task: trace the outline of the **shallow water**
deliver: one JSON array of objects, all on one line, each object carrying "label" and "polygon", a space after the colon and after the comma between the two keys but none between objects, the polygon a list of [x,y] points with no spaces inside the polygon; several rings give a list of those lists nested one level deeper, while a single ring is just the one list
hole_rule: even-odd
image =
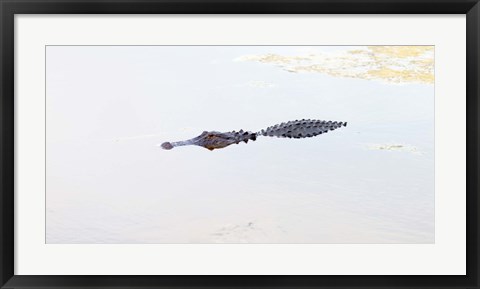
[{"label": "shallow water", "polygon": [[[47,243],[430,243],[434,242],[434,86],[427,83],[394,83],[372,79],[337,77],[323,73],[292,73],[275,64],[237,60],[242,56],[269,53],[301,55],[306,47],[50,47],[47,51],[47,188],[46,196]],[[315,138],[301,139],[284,139],[260,137],[256,141],[212,151],[191,145],[167,151],[157,147],[162,142],[189,139],[205,130],[228,131],[241,129],[255,131],[274,124],[302,118],[347,121],[349,125]],[[342,51],[348,48],[314,47],[314,51]]]}]

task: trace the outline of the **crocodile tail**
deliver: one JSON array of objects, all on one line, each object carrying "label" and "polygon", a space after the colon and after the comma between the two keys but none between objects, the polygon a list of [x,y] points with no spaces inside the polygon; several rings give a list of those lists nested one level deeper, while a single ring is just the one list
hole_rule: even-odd
[{"label": "crocodile tail", "polygon": [[274,137],[301,138],[313,137],[341,127],[347,125],[347,122],[327,121],[320,120],[302,119],[279,124],[264,129],[256,134],[259,135]]}]

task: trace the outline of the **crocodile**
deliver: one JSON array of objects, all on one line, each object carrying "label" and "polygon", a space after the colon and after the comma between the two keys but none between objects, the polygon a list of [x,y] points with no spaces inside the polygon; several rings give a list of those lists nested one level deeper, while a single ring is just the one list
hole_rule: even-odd
[{"label": "crocodile", "polygon": [[241,130],[228,132],[209,131],[205,131],[197,137],[185,141],[169,142],[165,142],[161,144],[161,148],[168,150],[179,146],[194,145],[203,147],[209,150],[224,148],[232,144],[238,144],[242,142],[248,143],[249,140],[254,141],[260,136],[264,136],[284,138],[297,138],[295,139],[314,137],[339,128],[343,126],[347,126],[347,122],[329,121],[309,119],[303,119],[301,120],[290,121],[268,127],[257,132],[245,131]]}]

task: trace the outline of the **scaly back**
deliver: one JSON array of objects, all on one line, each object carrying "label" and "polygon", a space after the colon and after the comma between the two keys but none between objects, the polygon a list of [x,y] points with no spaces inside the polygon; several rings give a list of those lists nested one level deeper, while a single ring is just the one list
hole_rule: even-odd
[{"label": "scaly back", "polygon": [[241,130],[239,131],[224,132],[212,131],[205,131],[200,135],[194,138],[188,140],[175,142],[165,142],[160,146],[164,149],[169,150],[177,146],[194,145],[201,146],[211,150],[224,148],[232,144],[237,144],[241,142],[248,143],[249,140],[255,141],[258,136],[263,136],[297,138],[302,138],[313,137],[347,125],[346,122],[311,120],[302,119],[279,124],[267,128],[256,133]]},{"label": "scaly back", "polygon": [[302,119],[279,124],[264,129],[256,133],[259,135],[274,137],[300,138],[304,138],[316,136],[341,127],[342,126],[346,126],[348,122],[327,121],[306,119]]}]

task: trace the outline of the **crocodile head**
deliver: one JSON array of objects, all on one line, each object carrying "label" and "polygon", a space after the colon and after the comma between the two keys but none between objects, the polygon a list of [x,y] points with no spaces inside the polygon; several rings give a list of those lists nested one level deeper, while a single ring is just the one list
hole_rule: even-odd
[{"label": "crocodile head", "polygon": [[209,150],[224,148],[232,144],[237,144],[243,141],[243,142],[248,143],[249,140],[255,140],[257,135],[255,133],[247,132],[241,130],[237,132],[235,131],[225,133],[214,131],[205,131],[197,137],[185,141],[173,142],[165,142],[160,145],[164,149],[169,150],[177,146],[195,145],[207,148]]},{"label": "crocodile head", "polygon": [[223,133],[215,131],[211,131],[209,132],[205,131],[199,136],[198,136],[194,142],[195,145],[201,146],[206,148],[209,150],[224,148],[232,144],[237,144],[240,142],[245,140],[235,132],[231,132]]}]

